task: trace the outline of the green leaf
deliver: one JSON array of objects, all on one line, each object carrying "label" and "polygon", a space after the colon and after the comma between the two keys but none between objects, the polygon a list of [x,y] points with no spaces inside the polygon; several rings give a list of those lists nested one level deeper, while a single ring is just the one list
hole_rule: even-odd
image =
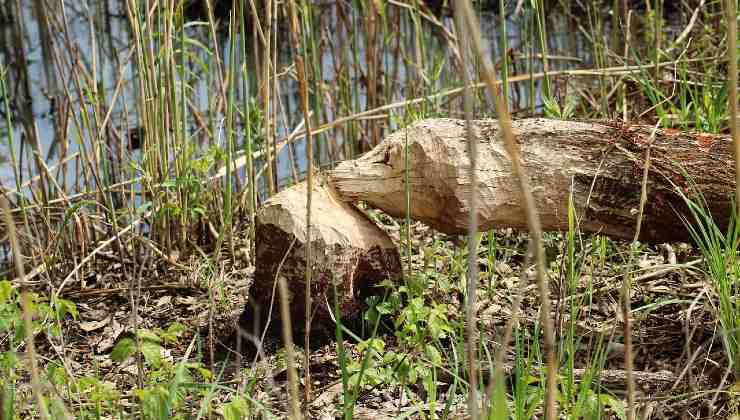
[{"label": "green leaf", "polygon": [[442,357],[439,351],[435,346],[431,344],[427,344],[425,347],[425,352],[432,366],[438,367],[442,366]]},{"label": "green leaf", "polygon": [[74,204],[69,208],[65,212],[63,220],[63,226],[67,226],[67,225],[74,214],[76,214],[80,208],[87,205],[93,207],[97,206],[97,202],[93,200],[83,200]]},{"label": "green leaf", "polygon": [[20,308],[15,304],[0,304],[0,331],[11,331],[17,328],[22,326]]},{"label": "green leaf", "polygon": [[136,208],[136,214],[137,216],[141,216],[148,212],[152,207],[152,203],[151,201],[147,201],[143,203],[142,204],[142,205]]},{"label": "green leaf", "polygon": [[4,303],[9,302],[11,298],[14,294],[13,292],[14,290],[10,281],[4,280],[0,282],[0,303]]},{"label": "green leaf", "polygon": [[545,115],[549,118],[561,118],[561,112],[560,107],[555,99],[550,97],[544,96],[542,99],[544,106],[544,111]]},{"label": "green leaf", "polygon": [[362,352],[369,348],[378,352],[378,353],[382,353],[385,347],[384,341],[378,338],[372,338],[374,339],[367,340],[360,342],[357,346],[357,351]]},{"label": "green leaf", "polygon": [[135,350],[135,341],[131,338],[126,337],[120,340],[119,341],[114,348],[111,353],[111,357],[113,361],[120,363],[124,361],[134,354]]},{"label": "green leaf", "polygon": [[14,342],[18,343],[22,342],[25,338],[26,333],[25,324],[22,322],[20,322],[20,314],[18,314],[18,321],[14,324],[15,329]]},{"label": "green leaf", "polygon": [[182,336],[187,330],[187,327],[183,324],[178,322],[174,322],[169,325],[166,331],[161,334],[163,340],[167,343],[173,343],[177,342],[178,338]]},{"label": "green leaf", "polygon": [[414,368],[410,367],[407,373],[408,383],[413,384],[417,382],[418,378],[418,372],[416,368]]},{"label": "green leaf", "polygon": [[150,330],[146,329],[139,329],[137,332],[137,336],[142,340],[144,341],[148,341],[156,343],[161,343],[161,338],[155,333]]},{"label": "green leaf", "polygon": [[58,386],[62,385],[66,385],[68,381],[68,377],[64,368],[58,364],[53,362],[47,366],[47,376],[53,384]]},{"label": "green leaf", "polygon": [[432,394],[436,391],[435,390],[437,384],[435,380],[435,375],[431,372],[429,372],[429,373],[423,376],[422,379],[423,386],[427,394]]},{"label": "green leaf", "polygon": [[620,420],[624,420],[627,418],[624,403],[623,401],[615,398],[607,394],[600,394],[600,400],[603,405],[609,407],[613,410],[615,414]]},{"label": "green leaf", "polygon": [[375,308],[380,314],[385,315],[391,314],[393,311],[393,306],[391,302],[382,302],[378,304]]},{"label": "green leaf", "polygon": [[141,351],[147,363],[156,368],[160,368],[162,360],[161,355],[162,346],[156,342],[149,340],[141,340]]},{"label": "green leaf", "polygon": [[69,313],[75,321],[78,316],[77,308],[75,303],[69,300],[64,299],[60,298],[54,298],[54,308],[56,312],[57,318],[61,320]]},{"label": "green leaf", "polygon": [[208,369],[203,367],[198,363],[195,363],[189,366],[189,367],[197,372],[204,380],[209,381],[214,377],[214,375],[212,371]]},{"label": "green leaf", "polygon": [[225,420],[239,420],[244,419],[249,417],[249,405],[247,401],[244,397],[237,397],[230,402],[223,405],[223,416]]},{"label": "green leaf", "polygon": [[[405,379],[409,377],[412,370],[409,365],[408,360],[404,359],[399,363],[397,370],[397,372],[400,378]],[[408,381],[411,382],[413,381]]]},{"label": "green leaf", "polygon": [[49,409],[49,416],[52,418],[64,418],[68,416],[64,404],[60,398],[48,398],[47,402]]},{"label": "green leaf", "polygon": [[61,331],[59,325],[55,323],[47,327],[47,333],[52,337],[60,337],[61,335]]}]

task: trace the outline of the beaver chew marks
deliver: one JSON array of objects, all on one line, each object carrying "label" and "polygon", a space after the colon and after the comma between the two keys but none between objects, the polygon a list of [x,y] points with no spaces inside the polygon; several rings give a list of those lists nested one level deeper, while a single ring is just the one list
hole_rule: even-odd
[{"label": "beaver chew marks", "polygon": [[[389,236],[352,204],[336,199],[329,187],[315,183],[312,196],[311,259],[312,276],[311,289],[313,319],[312,325],[334,326],[330,315],[334,309],[334,289],[336,293],[342,318],[360,314],[365,296],[374,292],[373,287],[385,279],[398,280],[401,275],[400,255]],[[251,306],[261,320],[265,320],[272,302],[272,318],[279,317],[279,293],[274,283],[279,276],[285,278],[289,292],[291,320],[294,327],[299,328],[303,327],[305,314],[306,228],[306,183],[302,182],[273,196],[260,209],[256,218],[256,256],[255,279],[250,291]]]}]

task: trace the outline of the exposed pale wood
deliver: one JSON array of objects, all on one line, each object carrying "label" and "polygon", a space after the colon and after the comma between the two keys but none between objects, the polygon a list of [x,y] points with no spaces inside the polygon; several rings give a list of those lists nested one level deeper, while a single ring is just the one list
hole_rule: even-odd
[{"label": "exposed pale wood", "polygon": [[[678,213],[692,219],[676,189],[688,192],[686,173],[703,195],[720,226],[728,224],[734,183],[734,169],[730,137],[659,130],[649,146],[652,127],[539,119],[513,121],[520,145],[522,162],[530,176],[545,230],[566,230],[568,225],[567,212],[571,193],[582,231],[599,232],[619,238],[631,239],[635,229],[646,147],[651,147],[647,199],[640,239],[652,241],[686,240],[688,235]],[[363,157],[339,164],[314,190],[312,241],[314,280],[312,291],[315,321],[331,322],[328,304],[333,305],[332,282],[336,283],[342,315],[357,315],[363,303],[362,293],[386,278],[397,279],[401,274],[399,253],[390,238],[350,202],[363,201],[396,217],[405,215],[405,148],[408,143],[412,219],[423,221],[442,233],[465,234],[469,217],[469,183],[464,121],[449,119],[423,120],[391,135]],[[306,233],[306,183],[301,183],[274,196],[260,209],[256,221],[256,278],[251,290],[252,302],[261,306],[264,316],[273,296],[275,276],[280,266],[291,292],[291,317],[303,319]],[[473,123],[479,144],[479,230],[501,227],[526,228],[526,221],[503,142],[498,139],[498,123],[493,120],[480,120]]]},{"label": "exposed pale wood", "polygon": [[[373,292],[372,287],[387,278],[395,280],[401,276],[400,255],[390,237],[355,206],[337,199],[329,187],[316,183],[313,188],[311,241],[313,274],[311,286],[315,322],[332,322],[327,304],[334,307],[332,282],[336,287],[342,316],[358,315],[366,296]],[[257,310],[246,308],[258,314],[264,320],[273,297],[276,274],[285,278],[291,295],[290,309],[293,325],[301,325],[304,317],[305,299],[306,195],[307,184],[302,182],[273,196],[260,209],[256,218],[256,256],[255,279],[250,291],[251,303],[260,306]],[[273,313],[277,315],[278,301],[274,302]]]},{"label": "exposed pale wood", "polygon": [[[582,231],[603,233],[614,237],[631,239],[635,230],[645,152],[653,127],[541,119],[526,119],[512,122],[522,151],[521,160],[530,176],[543,226],[547,230],[567,230],[567,207],[571,192]],[[346,201],[363,201],[394,216],[405,216],[405,145],[408,143],[412,207],[410,217],[445,233],[462,234],[467,230],[469,193],[468,170],[470,162],[466,149],[464,121],[451,119],[430,119],[420,121],[387,137],[380,145],[358,159],[341,163],[329,175],[329,181]],[[716,220],[723,226],[728,222],[731,196],[734,190],[734,169],[730,137],[702,134],[684,133],[677,131],[658,131],[651,145],[651,160],[648,183],[648,196],[640,239],[651,241],[686,240],[688,235],[677,213],[688,215],[686,206],[676,190],[689,191],[684,170],[704,195]],[[495,120],[481,120],[473,122],[479,143],[479,230],[506,227],[526,229],[526,221],[515,182],[511,178],[510,164]]]}]

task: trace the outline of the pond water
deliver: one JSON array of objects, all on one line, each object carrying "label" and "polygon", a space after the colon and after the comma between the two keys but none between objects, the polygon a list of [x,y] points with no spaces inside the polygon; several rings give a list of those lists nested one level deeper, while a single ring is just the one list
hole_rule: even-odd
[{"label": "pond water", "polygon": [[[76,96],[70,65],[83,66],[96,77],[99,95],[104,96],[111,112],[111,128],[127,139],[128,130],[139,125],[135,110],[138,85],[133,77],[135,70],[130,56],[132,43],[122,2],[113,0],[64,1],[63,9],[45,10],[52,29],[47,35],[42,29],[35,1],[7,2],[0,6],[1,35],[0,68],[6,72],[14,135],[12,147],[24,170],[22,177],[25,181],[33,172],[29,127],[35,127],[44,159],[49,166],[58,161],[62,152],[58,139],[66,135],[69,140],[67,155],[80,149],[78,137],[89,143],[86,132],[80,133],[70,119],[66,119],[66,130],[59,132],[60,120],[59,97],[64,97],[67,90],[72,100],[69,108],[75,113],[86,99]],[[388,47],[380,59],[388,80],[394,57],[392,46],[399,45],[411,56],[421,57],[427,63],[426,76],[430,79],[423,94],[437,93],[462,84],[451,63],[454,57],[437,30],[427,24],[417,27],[410,18],[401,22],[397,44],[393,38],[386,39]],[[584,32],[577,29],[572,18],[560,13],[549,13],[546,17],[550,70],[593,66],[592,43]],[[315,36],[327,47],[354,40],[360,65],[364,67],[364,40],[361,33],[349,33],[332,3],[316,6],[313,25]],[[517,54],[510,70],[521,74],[542,71],[541,60],[527,60],[527,54],[539,54],[539,49],[527,42],[535,29],[526,20],[509,12],[507,19],[507,41],[509,48]],[[283,137],[302,122],[295,80],[283,76],[278,84],[276,136]],[[277,157],[277,177],[281,184],[289,183],[305,171],[305,141],[296,141],[292,149],[284,148]],[[390,93],[382,100],[387,103],[409,99],[419,92],[409,92],[408,78],[419,77],[415,64],[401,60]],[[513,112],[527,110],[532,102],[538,110],[541,103],[542,79],[533,83],[518,83],[510,91]],[[215,75],[200,74],[191,84],[193,107],[208,116]],[[501,57],[502,51],[499,35],[499,16],[492,12],[481,12],[482,31],[493,57]],[[0,179],[5,187],[14,186],[7,126],[0,122],[3,161],[0,165]],[[328,47],[322,52],[320,62],[323,81],[329,86],[337,83],[336,56]],[[351,102],[356,105],[355,111],[366,109],[367,95],[360,73],[350,68],[350,76],[354,82]],[[292,63],[288,33],[282,30],[277,33],[279,74]],[[335,107],[326,106],[321,113],[321,121],[328,121],[343,116]],[[218,37],[221,55],[228,66],[228,35],[222,32]],[[254,62],[245,64],[252,92],[257,92]],[[329,147],[321,147],[320,160],[324,164],[347,156],[330,156]],[[335,131],[326,135],[342,150],[341,134]],[[446,29],[452,32],[453,22],[448,15],[439,18]],[[603,43],[609,43],[607,12],[604,16]],[[123,81],[121,92],[113,103],[114,92],[120,76]],[[248,56],[253,57],[254,40],[247,39]],[[210,141],[223,142],[223,127],[219,128],[217,138]],[[425,39],[424,50],[419,52],[419,34]],[[202,43],[208,44],[208,32],[203,32]],[[0,105],[3,121],[7,113],[4,105]],[[198,37],[198,27],[193,27],[191,36]],[[211,116],[223,124],[223,115]],[[391,121],[387,129],[391,130],[396,123]],[[209,56],[200,51],[199,56],[205,59]],[[25,70],[20,64],[24,59],[27,63]],[[25,115],[30,120],[22,124]]]}]

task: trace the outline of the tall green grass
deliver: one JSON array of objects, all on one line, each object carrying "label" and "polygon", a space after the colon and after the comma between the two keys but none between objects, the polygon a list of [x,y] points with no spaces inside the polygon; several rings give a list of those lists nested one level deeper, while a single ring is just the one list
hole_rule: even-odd
[{"label": "tall green grass", "polygon": [[712,287],[717,299],[711,301],[722,329],[722,339],[728,358],[729,365],[728,369],[737,377],[740,372],[740,308],[737,301],[736,296],[740,291],[740,260],[738,260],[738,247],[740,243],[740,226],[735,205],[730,211],[730,218],[726,227],[712,217],[708,204],[703,196],[696,188],[692,188],[689,194],[680,193],[689,209],[692,218],[683,218],[684,223],[698,247],[704,257],[706,274],[711,283]]}]

